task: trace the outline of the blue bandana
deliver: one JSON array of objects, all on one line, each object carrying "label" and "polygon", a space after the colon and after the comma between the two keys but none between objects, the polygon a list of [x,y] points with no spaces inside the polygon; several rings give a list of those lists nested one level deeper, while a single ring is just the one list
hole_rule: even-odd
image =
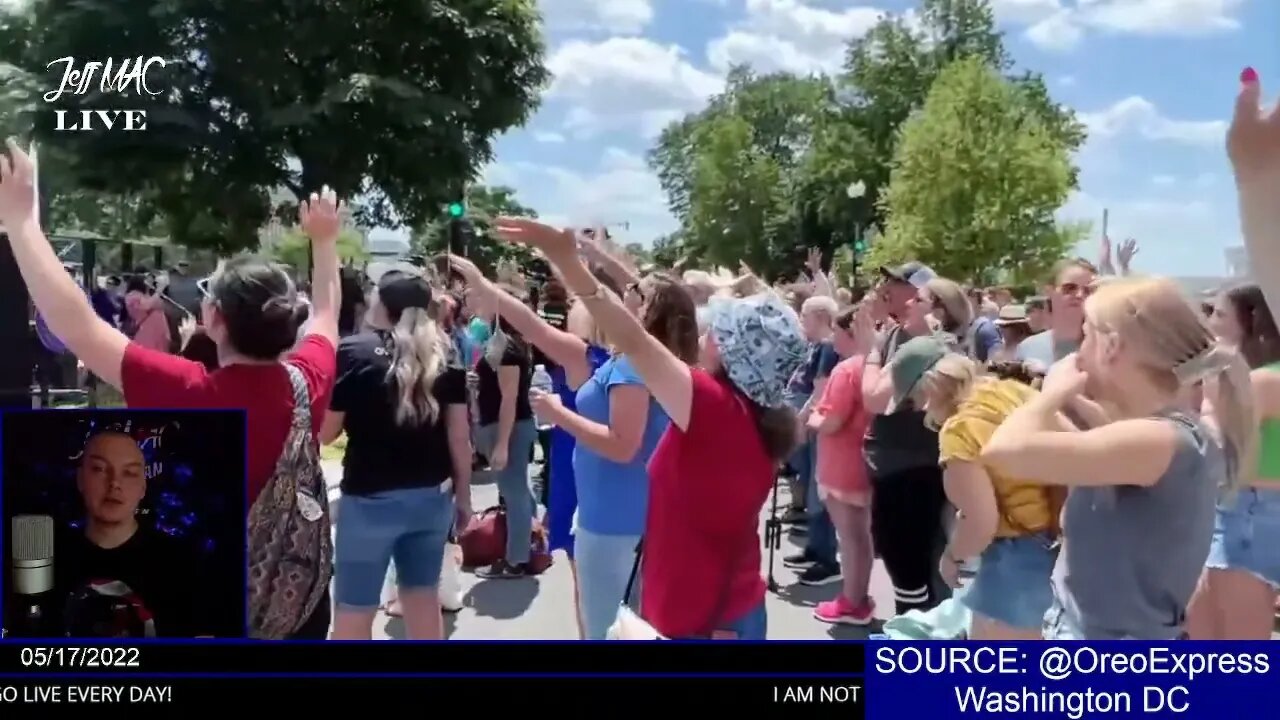
[{"label": "blue bandana", "polygon": [[717,345],[724,370],[735,386],[757,404],[771,409],[784,406],[787,381],[805,358],[807,347],[796,313],[774,294],[764,293],[743,299],[713,298],[708,305],[709,331]]}]

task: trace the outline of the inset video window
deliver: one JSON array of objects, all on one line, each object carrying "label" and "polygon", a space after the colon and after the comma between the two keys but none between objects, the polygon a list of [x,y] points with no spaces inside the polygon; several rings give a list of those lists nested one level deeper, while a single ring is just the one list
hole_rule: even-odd
[{"label": "inset video window", "polygon": [[7,412],[0,419],[4,529],[2,595],[5,636],[30,638],[184,638],[245,636],[245,546],[246,530],[244,412],[238,411],[51,410]]}]

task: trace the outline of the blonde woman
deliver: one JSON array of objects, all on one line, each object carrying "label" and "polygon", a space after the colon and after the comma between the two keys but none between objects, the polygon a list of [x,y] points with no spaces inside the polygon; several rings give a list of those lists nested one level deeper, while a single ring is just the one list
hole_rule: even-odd
[{"label": "blonde woman", "polygon": [[342,338],[338,351],[338,375],[320,439],[330,443],[345,431],[348,441],[343,461],[342,504],[337,520],[334,640],[369,640],[391,560],[395,563],[399,610],[404,616],[408,640],[440,640],[444,638],[439,591],[446,542],[452,526],[465,527],[470,517],[471,445],[465,371],[449,364],[450,342],[429,313],[433,292],[423,277],[394,270],[381,276],[376,291],[370,295],[366,321],[370,331]]},{"label": "blonde woman", "polygon": [[[1247,366],[1234,350],[1221,344],[1173,280],[1125,278],[1104,284],[1084,303],[1084,338],[1079,351],[1053,365],[1039,394],[1013,412],[986,444],[981,458],[993,470],[1007,476],[1071,488],[1063,513],[1064,544],[1053,573],[1054,604],[1045,620],[1046,639],[1172,639],[1183,637],[1188,605],[1204,565],[1213,532],[1216,498],[1257,475],[1253,458],[1257,432]],[[1221,431],[1222,444],[1199,419],[1179,410],[1188,389],[1208,379],[1215,379],[1214,420]],[[1061,413],[1086,392],[1109,409],[1108,421],[1081,432],[1064,426]]]},{"label": "blonde woman", "polygon": [[1005,418],[1034,397],[1033,378],[1022,364],[1002,363],[993,365],[985,376],[979,363],[963,355],[950,352],[924,373],[919,385],[928,424],[939,429],[940,454],[946,497],[956,509],[955,523],[938,568],[942,577],[952,588],[958,587],[959,566],[967,560],[978,558],[978,572],[960,601],[973,612],[969,640],[1040,640],[1042,621],[1053,600],[1049,579],[1055,562],[1058,515],[1065,492],[1007,476],[984,465],[980,458],[984,447]]}]

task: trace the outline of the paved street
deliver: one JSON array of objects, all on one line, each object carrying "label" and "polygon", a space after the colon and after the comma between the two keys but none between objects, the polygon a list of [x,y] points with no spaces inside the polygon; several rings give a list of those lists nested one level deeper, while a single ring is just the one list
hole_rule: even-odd
[{"label": "paved street", "polygon": [[[572,584],[569,568],[561,555],[557,561],[549,571],[538,577],[518,580],[483,580],[469,573],[462,573],[462,583],[466,607],[459,613],[445,618],[450,638],[474,640],[539,640],[543,639],[570,640],[578,638],[573,615]],[[781,557],[796,551],[792,541],[785,537],[775,563],[775,574],[781,588],[780,594],[768,596],[769,639],[856,639],[865,636],[865,630],[827,625],[811,617],[814,603],[833,597],[838,585],[810,588],[795,584],[795,572],[782,566]],[[881,618],[892,611],[892,587],[878,562],[871,583]],[[401,620],[380,615],[374,626],[374,638],[391,639],[404,636]],[[473,504],[478,510],[497,504],[497,488],[490,484],[473,487]],[[340,464],[325,461],[324,466],[336,512],[340,512],[341,503],[337,487],[341,472]],[[788,501],[785,488],[780,491],[779,504],[784,508]]]}]

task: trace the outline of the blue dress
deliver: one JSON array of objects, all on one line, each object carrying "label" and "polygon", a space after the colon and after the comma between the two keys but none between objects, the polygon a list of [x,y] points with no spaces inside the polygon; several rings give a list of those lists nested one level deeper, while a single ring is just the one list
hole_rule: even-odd
[{"label": "blue dress", "polygon": [[[550,456],[550,486],[547,511],[549,516],[548,543],[551,552],[562,548],[571,559],[573,552],[572,522],[577,506],[577,497],[573,466],[573,458],[576,441],[572,435],[558,427],[552,429]],[[554,389],[567,409],[576,412],[576,390],[569,388],[564,368],[555,365],[550,371]],[[610,358],[609,350],[594,346],[588,346],[588,360],[592,374]]]}]

